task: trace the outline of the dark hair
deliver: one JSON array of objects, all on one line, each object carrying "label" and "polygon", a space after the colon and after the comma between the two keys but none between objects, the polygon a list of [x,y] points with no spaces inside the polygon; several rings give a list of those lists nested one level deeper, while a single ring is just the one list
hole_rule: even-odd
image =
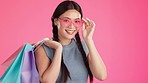
[{"label": "dark hair", "polygon": [[[58,29],[56,25],[54,23],[54,19],[56,18],[60,18],[58,17],[67,11],[67,10],[74,9],[78,11],[81,15],[81,19],[83,16],[82,11],[80,6],[75,2],[70,0],[66,0],[68,1],[64,1],[59,4],[55,10],[52,16],[51,21],[52,19],[52,23],[53,31],[52,29],[53,35],[53,40],[58,41],[59,41],[58,34]],[[84,51],[79,35],[79,34],[78,32],[75,36],[77,43],[78,48],[80,51],[82,55],[84,63],[88,71],[89,76],[90,78],[90,82],[93,82],[93,76],[91,71],[90,70],[88,62],[85,51]],[[63,61],[63,56],[62,58],[61,64],[62,74],[62,83],[65,83],[67,81],[68,77],[71,79],[70,74],[68,70]]]}]

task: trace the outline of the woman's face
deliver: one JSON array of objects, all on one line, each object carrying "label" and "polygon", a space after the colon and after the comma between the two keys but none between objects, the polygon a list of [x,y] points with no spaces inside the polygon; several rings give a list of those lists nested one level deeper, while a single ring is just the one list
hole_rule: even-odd
[{"label": "woman's face", "polygon": [[72,9],[74,10],[69,10],[64,13],[57,19],[56,23],[58,27],[58,33],[59,39],[70,39],[74,38],[76,34],[82,26],[83,22],[82,22],[80,13],[76,10]]}]

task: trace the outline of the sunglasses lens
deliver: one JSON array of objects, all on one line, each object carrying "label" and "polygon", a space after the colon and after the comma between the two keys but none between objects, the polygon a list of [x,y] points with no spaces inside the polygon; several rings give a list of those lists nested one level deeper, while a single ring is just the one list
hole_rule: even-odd
[{"label": "sunglasses lens", "polygon": [[61,24],[65,27],[67,27],[72,24],[74,24],[75,27],[82,27],[83,23],[82,19],[78,19],[74,20],[66,18],[58,18],[61,20]]}]

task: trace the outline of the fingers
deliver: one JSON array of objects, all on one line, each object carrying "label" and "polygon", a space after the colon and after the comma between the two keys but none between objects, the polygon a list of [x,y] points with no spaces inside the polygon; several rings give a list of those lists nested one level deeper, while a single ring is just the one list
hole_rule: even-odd
[{"label": "fingers", "polygon": [[88,27],[90,24],[87,18],[86,19],[82,18],[82,20],[83,20],[86,27]]},{"label": "fingers", "polygon": [[34,47],[34,51],[36,51],[44,42],[49,40],[49,38],[43,38],[42,40],[38,42],[33,45]]},{"label": "fingers", "polygon": [[58,42],[53,40],[53,39],[49,40],[48,40],[44,42],[45,45],[51,48],[56,49],[60,48],[61,49],[62,48],[62,44]]},{"label": "fingers", "polygon": [[52,42],[53,40],[54,39],[50,38],[47,40],[45,39],[43,43],[46,45]]},{"label": "fingers", "polygon": [[92,23],[94,28],[96,25],[93,20]]},{"label": "fingers", "polygon": [[44,41],[53,39],[51,38],[43,38]]},{"label": "fingers", "polygon": [[91,20],[87,18],[86,19],[82,18],[83,22],[84,20],[85,28],[90,27],[94,27],[95,25],[95,23]]}]

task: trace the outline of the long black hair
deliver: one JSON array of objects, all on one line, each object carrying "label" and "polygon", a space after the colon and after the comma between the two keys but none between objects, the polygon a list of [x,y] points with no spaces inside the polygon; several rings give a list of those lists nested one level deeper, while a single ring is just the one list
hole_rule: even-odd
[{"label": "long black hair", "polygon": [[[58,29],[56,25],[54,24],[54,20],[55,18],[59,18],[60,16],[61,15],[67,11],[68,10],[74,9],[78,11],[81,15],[81,19],[83,16],[82,11],[80,6],[75,2],[70,0],[66,0],[66,1],[61,2],[57,7],[54,12],[51,19],[52,20],[52,24],[53,30],[52,29],[53,35],[53,40],[57,41],[58,42],[59,42],[58,33]],[[78,31],[76,35],[75,36],[75,40],[76,38],[78,48],[83,58],[84,63],[88,71],[89,76],[90,78],[90,82],[92,83],[93,81],[93,76],[91,71],[90,70],[88,60],[86,56],[86,54],[83,48],[80,37],[79,38],[79,34]],[[71,79],[70,74],[66,66],[63,61],[63,56],[62,58],[61,64],[62,74],[62,83],[65,83],[67,81],[68,77]]]}]

